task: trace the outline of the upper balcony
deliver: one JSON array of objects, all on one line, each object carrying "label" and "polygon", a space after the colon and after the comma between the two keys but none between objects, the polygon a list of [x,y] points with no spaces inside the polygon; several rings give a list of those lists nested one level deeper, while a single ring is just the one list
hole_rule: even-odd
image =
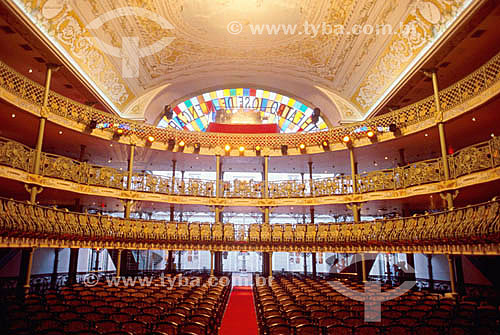
[{"label": "upper balcony", "polygon": [[[373,144],[367,135],[370,130],[376,134],[376,142],[382,142],[427,129],[435,125],[437,115],[433,96],[429,97],[411,105],[365,121],[311,133],[279,134],[228,134],[193,132],[158,128],[144,123],[121,118],[73,101],[52,91],[49,95],[48,112],[48,119],[59,125],[103,139],[168,151],[206,155],[243,156],[268,156],[299,155],[346,149],[344,139],[347,135],[355,148]],[[500,53],[484,65],[463,79],[440,92],[441,109],[444,121],[450,120],[484,103],[497,94],[500,89]],[[11,103],[36,115],[40,115],[44,87],[19,74],[4,63],[0,63],[0,91],[3,98]]]}]

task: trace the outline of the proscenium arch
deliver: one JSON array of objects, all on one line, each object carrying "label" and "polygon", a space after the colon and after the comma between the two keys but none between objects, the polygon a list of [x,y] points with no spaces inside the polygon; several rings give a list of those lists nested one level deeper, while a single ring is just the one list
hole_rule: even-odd
[{"label": "proscenium arch", "polygon": [[243,81],[237,76],[219,76],[206,80],[200,80],[200,78],[190,78],[187,80],[175,82],[170,84],[155,95],[144,109],[143,117],[147,123],[157,125],[163,115],[165,105],[175,106],[177,103],[206,92],[227,88],[239,88],[239,87],[264,89],[282,94],[300,101],[305,104],[313,108],[317,107],[321,109],[321,115],[330,129],[342,123],[343,117],[335,102],[333,101],[319,89],[307,81],[301,80],[287,76],[274,75],[267,77],[260,75],[253,75]]},{"label": "proscenium arch", "polygon": [[290,97],[280,92],[275,92],[259,88],[237,87],[235,88],[226,88],[205,92],[171,105],[172,115],[164,116],[158,125],[160,127],[170,127],[181,130],[200,131],[206,131],[211,122],[216,122],[217,114],[224,113],[243,112],[250,112],[257,117],[249,122],[259,122],[276,124],[281,132],[319,131],[329,129],[321,116],[314,120],[314,107],[305,104],[297,98]]}]

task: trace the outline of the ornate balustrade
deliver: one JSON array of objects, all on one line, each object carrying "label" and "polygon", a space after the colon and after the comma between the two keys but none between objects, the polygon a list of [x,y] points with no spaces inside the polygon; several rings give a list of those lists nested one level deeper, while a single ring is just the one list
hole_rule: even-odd
[{"label": "ornate balustrade", "polygon": [[[430,159],[390,169],[369,172],[355,175],[358,193],[403,189],[419,185],[445,181],[441,159]],[[41,160],[41,175],[82,184],[125,190],[127,186],[127,172],[109,167],[95,165],[52,154],[42,153]],[[269,199],[289,198],[320,197],[352,194],[352,183],[351,176],[339,175],[334,177],[300,181],[294,180],[269,182]],[[180,179],[146,173],[134,173],[132,176],[131,191],[199,197],[216,197],[216,180]],[[461,149],[449,156],[450,178],[456,178],[483,170],[500,166],[500,137],[495,137],[490,140]],[[31,173],[34,160],[34,150],[19,143],[0,137],[0,164]],[[264,182],[250,180],[221,181],[221,198],[264,198]]]},{"label": "ornate balustrade", "polygon": [[[151,135],[160,141],[166,143],[170,140],[178,141],[182,140],[188,144],[199,143],[202,147],[222,149],[227,143],[236,147],[242,145],[249,149],[258,146],[265,148],[279,148],[283,145],[296,147],[300,144],[315,146],[325,140],[332,142],[340,141],[345,135],[351,135],[356,139],[360,125],[375,129],[393,124],[402,129],[434,118],[436,109],[433,97],[429,97],[411,105],[365,121],[344,126],[332,128],[327,131],[311,133],[281,134],[217,134],[182,131],[171,129],[163,129],[143,123],[118,117],[78,103],[56,93],[52,91],[49,95],[48,105],[51,112],[58,116],[89,126],[91,122],[104,123],[121,126],[125,131],[125,136],[134,135],[143,140]],[[445,112],[475,97],[500,82],[500,54],[498,54],[474,72],[456,83],[440,92],[441,109]],[[0,88],[21,99],[32,105],[41,106],[44,87],[23,76],[0,61]],[[114,131],[113,127],[109,130]]]},{"label": "ornate balustrade", "polygon": [[489,245],[494,247],[494,253],[500,253],[500,203],[496,198],[489,202],[448,211],[418,216],[357,223],[311,224],[261,224],[239,225],[216,223],[195,223],[124,219],[114,217],[77,213],[0,198],[0,246],[12,246],[20,242],[38,244],[42,241],[51,241],[53,245],[63,241],[74,244],[82,243],[103,243],[108,246],[138,248],[156,247],[168,245],[182,248],[187,245],[200,249],[210,249],[215,246],[231,249],[235,247],[246,250],[275,247],[281,251],[299,246],[313,248],[324,251],[353,248],[383,249],[412,247],[431,248],[435,245],[461,246],[466,249],[476,245]]}]

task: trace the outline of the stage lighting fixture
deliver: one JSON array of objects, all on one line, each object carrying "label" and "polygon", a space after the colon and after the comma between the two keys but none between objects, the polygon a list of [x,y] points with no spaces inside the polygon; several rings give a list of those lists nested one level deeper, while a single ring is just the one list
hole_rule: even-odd
[{"label": "stage lighting fixture", "polygon": [[351,142],[351,139],[349,135],[345,135],[347,136],[344,136],[342,140],[344,143],[348,143]]},{"label": "stage lighting fixture", "polygon": [[300,150],[304,150],[306,147],[307,146],[303,143],[302,142],[299,146]]},{"label": "stage lighting fixture", "polygon": [[375,136],[375,132],[371,130],[370,129],[367,133],[367,136],[370,138],[374,138]]},{"label": "stage lighting fixture", "polygon": [[178,146],[180,147],[184,147],[185,145],[185,143],[182,139],[180,142],[179,140]]},{"label": "stage lighting fixture", "polygon": [[231,146],[228,144],[226,144],[224,148],[226,152],[229,152],[231,150]]},{"label": "stage lighting fixture", "polygon": [[152,136],[148,136],[147,139],[147,140],[149,143],[153,143],[155,140],[156,139]]},{"label": "stage lighting fixture", "polygon": [[244,146],[240,146],[239,149],[239,150],[242,154],[245,150],[245,147]]},{"label": "stage lighting fixture", "polygon": [[282,155],[287,155],[288,147],[287,145],[282,145],[281,148]]},{"label": "stage lighting fixture", "polygon": [[172,151],[174,149],[175,145],[175,140],[173,139],[169,139],[168,142],[168,148],[166,148],[170,151]]},{"label": "stage lighting fixture", "polygon": [[322,146],[325,151],[330,149],[328,140],[323,140],[322,142]]},{"label": "stage lighting fixture", "polygon": [[194,146],[194,152],[192,153],[198,154],[200,151],[201,146],[200,143],[195,143]]}]

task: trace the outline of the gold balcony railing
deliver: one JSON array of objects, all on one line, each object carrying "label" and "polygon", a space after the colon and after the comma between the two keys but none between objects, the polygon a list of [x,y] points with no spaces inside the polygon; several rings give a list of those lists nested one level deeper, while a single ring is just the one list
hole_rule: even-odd
[{"label": "gold balcony railing", "polygon": [[[143,123],[115,116],[76,102],[54,92],[50,92],[48,105],[51,112],[61,117],[89,126],[92,121],[99,123],[120,124],[126,129],[124,135],[134,135],[142,139],[153,136],[158,140],[167,143],[169,139],[178,142],[182,140],[188,144],[198,143],[203,147],[211,148],[224,146],[230,143],[233,147],[244,146],[249,149],[258,146],[265,148],[278,148],[282,145],[286,145],[296,147],[301,144],[316,146],[323,141],[338,142],[346,135],[357,136],[356,130],[361,126],[375,129],[393,124],[402,129],[434,118],[436,109],[433,97],[429,97],[413,104],[386,114],[357,123],[333,128],[322,132],[287,134],[220,134],[180,131],[173,129],[163,129]],[[466,77],[440,92],[441,110],[445,112],[480,94],[500,81],[500,54],[497,54],[481,67]],[[17,97],[37,106],[42,105],[44,87],[20,74],[0,61],[0,87]]]},{"label": "gold balcony railing", "polygon": [[[356,175],[357,189],[359,193],[404,189],[414,186],[445,181],[441,160],[437,158],[409,164],[405,166],[359,174]],[[84,185],[90,185],[125,190],[127,186],[127,172],[109,167],[91,164],[52,154],[42,153],[40,175],[70,181]],[[297,180],[275,181],[269,182],[269,199],[291,198],[320,197],[352,194],[352,183],[351,176],[338,175],[333,177],[301,181]],[[216,197],[216,180],[186,179],[177,178],[173,181],[171,177],[144,173],[134,173],[132,177],[131,190],[141,192],[199,197]],[[461,149],[449,156],[451,179],[500,166],[500,137],[495,137],[490,140]],[[0,164],[31,173],[34,160],[34,150],[22,144],[0,137]],[[235,180],[231,181],[221,181],[221,198],[249,198],[264,199],[264,183],[260,181],[246,180]]]},{"label": "gold balcony railing", "polygon": [[500,206],[498,198],[489,202],[442,212],[405,218],[379,220],[359,223],[283,224],[264,224],[234,225],[230,223],[194,223],[128,219],[72,212],[0,198],[0,245],[11,244],[15,241],[80,241],[114,243],[123,245],[140,245],[144,248],[153,245],[175,245],[179,248],[187,244],[200,249],[206,249],[214,245],[231,247],[236,245],[241,249],[251,250],[263,246],[276,246],[283,250],[297,246],[312,246],[321,250],[333,250],[334,248],[361,247],[373,248],[410,246],[429,247],[446,244],[456,246],[485,245],[489,244],[498,246],[500,239]]}]

